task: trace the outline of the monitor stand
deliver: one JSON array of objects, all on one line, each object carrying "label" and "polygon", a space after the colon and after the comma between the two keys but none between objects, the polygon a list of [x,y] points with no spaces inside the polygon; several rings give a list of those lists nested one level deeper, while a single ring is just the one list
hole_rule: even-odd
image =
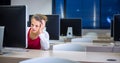
[{"label": "monitor stand", "polygon": [[120,41],[114,41],[114,45],[116,46],[120,46]]},{"label": "monitor stand", "polygon": [[0,51],[0,55],[2,55],[3,54],[1,50]]},{"label": "monitor stand", "polygon": [[72,27],[68,27],[67,32],[67,38],[72,38],[73,36],[73,31]]},{"label": "monitor stand", "polygon": [[0,55],[7,54],[9,53],[5,51],[4,51],[3,47],[0,51]]},{"label": "monitor stand", "polygon": [[114,49],[111,51],[116,52],[120,52],[120,41],[114,41],[114,45],[112,49]]}]

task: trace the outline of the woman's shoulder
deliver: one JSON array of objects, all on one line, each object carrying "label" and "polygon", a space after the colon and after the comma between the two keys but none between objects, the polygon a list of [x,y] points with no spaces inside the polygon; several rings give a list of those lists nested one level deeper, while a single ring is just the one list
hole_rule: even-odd
[{"label": "woman's shoulder", "polygon": [[43,31],[43,33],[48,34],[47,30],[46,32],[46,26]]},{"label": "woman's shoulder", "polygon": [[30,27],[26,27],[26,33],[27,35],[30,29]]},{"label": "woman's shoulder", "polygon": [[45,30],[44,29],[43,34],[48,34],[46,35],[50,34]]}]

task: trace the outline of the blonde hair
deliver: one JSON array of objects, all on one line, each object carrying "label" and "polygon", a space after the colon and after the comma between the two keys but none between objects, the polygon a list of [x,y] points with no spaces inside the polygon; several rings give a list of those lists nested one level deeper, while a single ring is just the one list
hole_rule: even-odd
[{"label": "blonde hair", "polygon": [[34,18],[36,20],[41,22],[41,20],[45,20],[43,21],[47,22],[47,16],[40,14],[36,14],[32,16],[32,20]]}]

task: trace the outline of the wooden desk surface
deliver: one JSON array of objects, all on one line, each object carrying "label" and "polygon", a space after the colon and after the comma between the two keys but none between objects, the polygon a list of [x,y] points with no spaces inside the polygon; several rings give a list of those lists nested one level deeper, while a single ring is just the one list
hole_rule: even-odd
[{"label": "wooden desk surface", "polygon": [[93,40],[93,43],[113,43],[113,40],[111,39],[97,39]]},{"label": "wooden desk surface", "polygon": [[[50,51],[36,50],[28,50],[24,51],[20,50],[22,51],[8,51],[8,53],[1,55],[0,56],[0,63],[11,63],[9,62],[13,63],[17,63],[22,60],[24,60],[30,58],[43,57],[47,57],[51,56],[54,57],[58,57],[67,59],[75,61],[86,62],[93,62],[91,63],[96,62],[104,62],[105,63],[105,62],[120,63],[120,53],[116,53],[102,52],[82,52],[68,51],[54,51],[48,50]],[[107,59],[114,59],[117,61],[107,61]]]},{"label": "wooden desk surface", "polygon": [[[113,47],[114,45],[114,43],[99,43],[87,42],[65,42],[68,43],[79,44],[85,46],[99,46],[103,47],[104,46],[108,46]],[[53,45],[62,44],[66,44],[63,42],[51,42],[53,43],[49,43],[53,46]]]}]

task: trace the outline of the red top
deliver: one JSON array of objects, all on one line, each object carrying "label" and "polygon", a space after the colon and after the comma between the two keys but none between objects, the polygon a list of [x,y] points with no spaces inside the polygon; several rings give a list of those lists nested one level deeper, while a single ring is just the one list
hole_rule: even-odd
[{"label": "red top", "polygon": [[37,39],[32,40],[30,37],[30,29],[29,29],[28,33],[27,37],[28,35],[27,39],[28,37],[28,47],[26,48],[31,49],[41,49],[40,41],[40,37],[35,38]]}]

